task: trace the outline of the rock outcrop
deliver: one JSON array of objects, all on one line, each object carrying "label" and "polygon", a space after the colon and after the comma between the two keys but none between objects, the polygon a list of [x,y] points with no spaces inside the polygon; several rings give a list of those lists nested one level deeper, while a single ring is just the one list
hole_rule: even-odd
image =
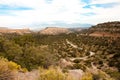
[{"label": "rock outcrop", "polygon": [[104,37],[120,37],[120,22],[118,21],[114,21],[116,22],[111,22],[101,23],[91,27],[91,28],[88,29],[89,35],[91,36]]}]

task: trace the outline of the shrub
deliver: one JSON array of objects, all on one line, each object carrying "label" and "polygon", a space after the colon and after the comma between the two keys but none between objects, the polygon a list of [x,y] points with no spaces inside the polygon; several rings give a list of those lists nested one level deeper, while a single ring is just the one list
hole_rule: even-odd
[{"label": "shrub", "polygon": [[84,72],[86,68],[85,65],[79,64],[77,63],[73,65],[73,69],[82,69]]},{"label": "shrub", "polygon": [[52,68],[54,67],[48,69],[48,70],[41,68],[39,68],[40,72],[40,75],[39,80],[72,80],[72,78],[65,73],[62,72],[61,69],[56,67],[57,68]]},{"label": "shrub", "polygon": [[116,80],[120,80],[120,72],[114,72],[110,74],[112,75],[111,76]]},{"label": "shrub", "polygon": [[0,58],[0,80],[15,80],[15,76],[16,72],[17,71],[13,70],[12,66],[11,68],[8,66],[11,66],[11,62],[9,65],[9,63],[6,59],[2,58]]},{"label": "shrub", "polygon": [[9,63],[8,61],[8,67],[12,70],[17,69],[21,69],[21,66],[17,64],[14,62],[10,61]]},{"label": "shrub", "polygon": [[76,63],[80,63],[81,60],[77,59],[76,59],[72,62]]},{"label": "shrub", "polygon": [[97,70],[99,71],[95,74],[93,74],[93,76],[94,80],[115,80],[112,78],[106,73],[100,70]]},{"label": "shrub", "polygon": [[93,80],[93,77],[91,73],[87,72],[85,72],[84,75],[83,75],[81,80]]},{"label": "shrub", "polygon": [[82,67],[82,65],[77,63],[73,65],[73,68],[76,69],[81,69]]}]

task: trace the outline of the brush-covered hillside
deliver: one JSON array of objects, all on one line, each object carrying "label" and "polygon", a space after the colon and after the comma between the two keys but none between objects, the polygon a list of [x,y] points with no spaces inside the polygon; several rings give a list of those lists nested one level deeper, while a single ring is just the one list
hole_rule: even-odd
[{"label": "brush-covered hillside", "polygon": [[[31,80],[29,79],[36,80],[120,80],[120,37],[108,36],[106,36],[102,34],[104,36],[95,36],[91,35],[92,33],[99,32],[99,34],[108,32],[111,34],[119,34],[116,29],[114,33],[110,32],[112,28],[108,28],[106,29],[111,29],[108,31],[104,31],[104,27],[100,27],[98,28],[102,30],[100,31],[96,29],[98,29],[97,25],[86,30],[80,31],[82,32],[77,32],[66,34],[50,35],[46,35],[37,33],[33,33],[21,35],[15,34],[8,34],[0,35],[0,57],[1,55],[0,62],[0,79],[3,80],[13,80],[17,77],[21,80]],[[7,77],[3,75],[3,73],[9,73],[8,78],[4,78]],[[16,75],[11,72],[15,72],[14,73],[17,71]],[[12,77],[9,75],[14,75],[16,77]],[[7,72],[7,70],[10,70],[10,73]],[[117,23],[115,22],[109,22],[112,23]],[[6,65],[1,65],[3,63]],[[12,61],[12,64],[9,63]],[[113,26],[112,29],[114,29]],[[105,24],[104,22],[103,25]],[[4,67],[6,68],[1,68]]]},{"label": "brush-covered hillside", "polygon": [[87,33],[88,33],[92,36],[100,36],[113,37],[120,37],[120,22],[119,21],[116,21],[112,22],[108,22],[102,23],[95,25],[90,28],[89,29]]}]

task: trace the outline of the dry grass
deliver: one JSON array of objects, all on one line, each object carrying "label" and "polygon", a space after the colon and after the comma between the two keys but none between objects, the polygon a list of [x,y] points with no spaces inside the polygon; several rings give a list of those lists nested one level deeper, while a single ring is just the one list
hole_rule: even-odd
[{"label": "dry grass", "polygon": [[15,80],[16,74],[15,76],[16,72],[17,71],[10,69],[9,65],[10,66],[9,62],[5,59],[4,58],[0,58],[0,80]]},{"label": "dry grass", "polygon": [[50,68],[46,70],[47,69],[39,68],[40,72],[40,75],[39,80],[73,80],[67,73],[63,73],[60,68],[56,67],[55,68],[51,67]]}]

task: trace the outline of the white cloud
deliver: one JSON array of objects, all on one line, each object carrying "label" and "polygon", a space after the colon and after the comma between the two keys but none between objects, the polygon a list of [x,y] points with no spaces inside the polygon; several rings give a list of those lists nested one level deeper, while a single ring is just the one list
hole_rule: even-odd
[{"label": "white cloud", "polygon": [[119,2],[120,4],[120,0],[91,0],[91,4],[101,4],[110,3],[114,3]]},{"label": "white cloud", "polygon": [[[44,0],[0,0],[0,4],[12,6],[16,7],[17,6],[21,6],[33,8],[33,10],[29,10],[17,11],[10,11],[8,12],[17,16],[6,15],[2,16],[0,16],[0,26],[20,26],[25,25],[25,26],[36,23],[41,23],[39,24],[46,23],[51,23],[57,21],[59,21],[67,23],[88,23],[95,24],[101,22],[115,20],[119,20],[120,22],[120,16],[119,18],[120,10],[119,12],[120,6],[120,5],[117,5],[111,8],[95,7],[95,6],[90,9],[91,8],[84,8],[82,7],[88,4],[81,2],[83,1],[77,0],[54,0],[49,4]],[[99,4],[115,2],[120,2],[119,0],[92,0],[90,4],[94,4],[101,3]],[[96,15],[89,16],[81,15],[85,13],[95,13]]]},{"label": "white cloud", "polygon": [[113,21],[120,21],[120,14],[119,16],[120,13],[119,8],[120,10],[120,5],[110,8],[103,8],[93,7],[91,11],[92,12],[96,14],[97,15],[89,16],[90,17],[84,16],[86,18],[83,19],[83,23],[86,22],[93,24],[96,24],[100,22]]}]

